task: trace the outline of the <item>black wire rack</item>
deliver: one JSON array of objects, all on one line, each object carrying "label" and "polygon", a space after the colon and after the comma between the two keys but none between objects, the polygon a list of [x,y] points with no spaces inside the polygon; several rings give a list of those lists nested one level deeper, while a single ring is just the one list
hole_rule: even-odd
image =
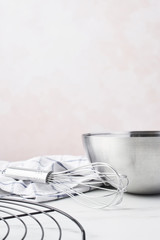
[{"label": "black wire rack", "polygon": [[86,236],[85,231],[81,224],[74,218],[65,212],[53,207],[43,204],[36,203],[29,201],[17,200],[13,200],[5,198],[1,198],[0,201],[0,240],[5,240],[5,239],[9,240],[28,239],[41,240],[45,239],[50,240],[52,239],[57,240],[65,239],[63,240],[78,240],[78,239],[82,240],[86,240]]}]

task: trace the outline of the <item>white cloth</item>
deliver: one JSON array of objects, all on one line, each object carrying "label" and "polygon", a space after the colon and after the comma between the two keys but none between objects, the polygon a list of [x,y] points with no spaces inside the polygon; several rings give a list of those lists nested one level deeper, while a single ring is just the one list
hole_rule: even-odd
[{"label": "white cloth", "polygon": [[[22,198],[32,200],[38,202],[42,202],[59,199],[67,196],[63,191],[59,191],[53,187],[54,185],[45,184],[41,183],[36,183],[29,181],[16,180],[9,177],[5,177],[4,172],[7,167],[13,167],[30,169],[40,171],[50,171],[57,172],[62,171],[73,168],[79,167],[85,165],[89,163],[89,161],[86,157],[82,156],[58,155],[54,155],[50,156],[43,156],[32,158],[28,160],[14,162],[0,161],[0,198],[4,197],[11,198]],[[79,187],[82,192],[88,191],[90,189],[83,187]],[[78,188],[75,183],[71,187]]]}]

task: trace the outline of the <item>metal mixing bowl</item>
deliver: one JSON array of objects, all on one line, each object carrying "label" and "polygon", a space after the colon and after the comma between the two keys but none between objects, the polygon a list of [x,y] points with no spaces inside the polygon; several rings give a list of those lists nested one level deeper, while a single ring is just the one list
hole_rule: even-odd
[{"label": "metal mixing bowl", "polygon": [[160,193],[160,131],[132,131],[134,132],[111,133],[104,133],[92,134],[90,133],[82,135],[84,145],[88,156],[91,162],[104,162],[108,163],[114,167],[119,173],[127,175],[129,180],[129,184],[127,189],[129,193],[144,194],[151,194]]}]

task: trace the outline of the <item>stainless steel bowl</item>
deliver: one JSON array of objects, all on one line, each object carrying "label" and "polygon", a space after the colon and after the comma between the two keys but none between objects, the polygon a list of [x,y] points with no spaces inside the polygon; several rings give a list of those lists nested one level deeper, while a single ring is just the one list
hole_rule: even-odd
[{"label": "stainless steel bowl", "polygon": [[86,151],[91,162],[95,162],[99,161],[102,162],[106,162],[113,166],[119,173],[127,175],[128,179],[129,179],[128,192],[132,193],[141,194],[151,194],[160,193],[160,131],[132,131],[134,132],[111,133],[104,133],[92,134],[90,133],[82,135],[83,140]]}]

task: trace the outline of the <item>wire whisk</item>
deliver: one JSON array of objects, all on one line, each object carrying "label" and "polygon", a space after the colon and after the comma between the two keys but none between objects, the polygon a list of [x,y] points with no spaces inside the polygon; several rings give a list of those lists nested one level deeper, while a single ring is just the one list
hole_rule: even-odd
[{"label": "wire whisk", "polygon": [[82,204],[92,208],[105,208],[113,206],[118,204],[122,201],[123,197],[123,193],[126,191],[128,183],[128,179],[125,175],[121,175],[113,168],[109,164],[100,162],[96,162],[94,163],[90,163],[86,165],[74,168],[59,172],[55,172],[51,171],[50,172],[36,171],[30,169],[14,168],[7,168],[5,171],[5,176],[10,177],[21,180],[29,180],[35,182],[43,183],[52,185],[56,189],[59,194],[63,194],[72,198]]}]

